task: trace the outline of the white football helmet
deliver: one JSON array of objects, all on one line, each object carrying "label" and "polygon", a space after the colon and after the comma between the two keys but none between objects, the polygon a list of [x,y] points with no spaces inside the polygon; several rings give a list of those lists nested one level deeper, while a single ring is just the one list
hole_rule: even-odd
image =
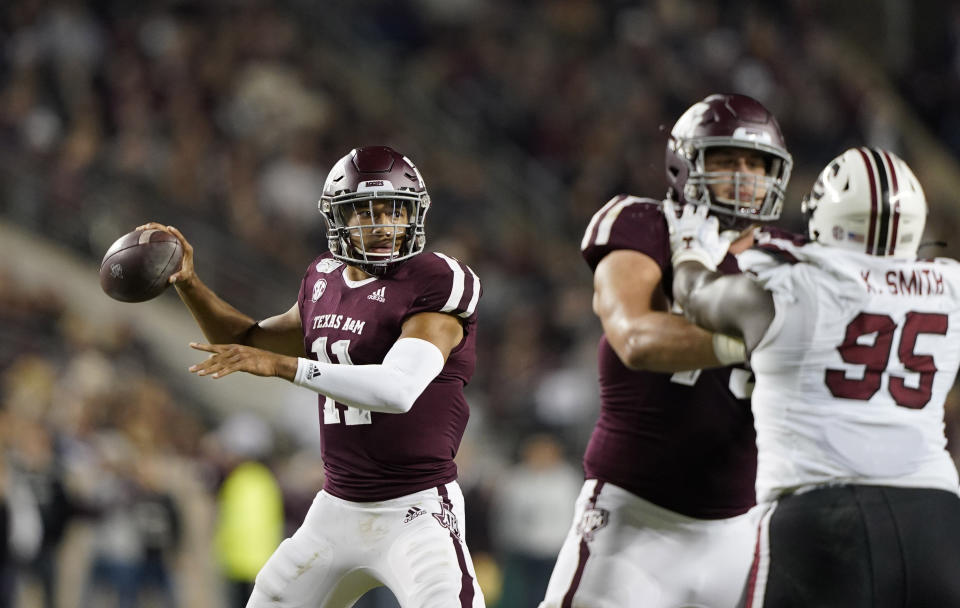
[{"label": "white football helmet", "polygon": [[829,163],[819,176],[810,193],[803,198],[802,209],[808,221],[809,238],[822,244],[885,257],[908,258],[916,257],[927,214],[927,205],[924,193],[915,175],[903,160],[891,152],[876,148],[860,147],[849,149]]}]

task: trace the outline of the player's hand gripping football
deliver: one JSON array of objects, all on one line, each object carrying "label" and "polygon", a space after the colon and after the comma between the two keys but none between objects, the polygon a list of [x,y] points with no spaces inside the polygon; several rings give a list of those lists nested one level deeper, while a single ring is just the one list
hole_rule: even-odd
[{"label": "player's hand gripping football", "polygon": [[715,270],[726,254],[735,233],[720,233],[717,217],[708,216],[708,206],[685,204],[678,218],[674,202],[666,199],[663,203],[663,212],[668,225],[672,255],[672,262],[674,266],[687,261],[696,261],[711,270]]},{"label": "player's hand gripping football", "polygon": [[137,227],[137,230],[148,230],[152,229],[159,230],[169,233],[176,237],[180,242],[183,252],[180,268],[169,277],[168,282],[172,284],[190,281],[195,277],[194,264],[194,252],[193,248],[180,231],[176,228],[172,226],[166,226],[156,222],[150,222]]},{"label": "player's hand gripping football", "polygon": [[188,370],[200,376],[210,376],[214,378],[220,378],[235,372],[246,372],[257,376],[270,377],[277,376],[291,380],[295,377],[297,369],[297,359],[293,357],[288,357],[264,350],[248,346],[236,344],[212,344],[190,343],[191,348],[211,353],[207,359],[190,367]]}]

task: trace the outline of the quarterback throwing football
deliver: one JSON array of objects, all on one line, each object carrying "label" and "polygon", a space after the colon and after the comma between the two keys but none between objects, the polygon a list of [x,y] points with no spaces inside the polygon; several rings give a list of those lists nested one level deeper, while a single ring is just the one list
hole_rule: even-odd
[{"label": "quarterback throwing football", "polygon": [[258,575],[248,607],[347,608],[372,587],[387,586],[405,608],[478,608],[484,605],[465,540],[463,496],[456,481],[455,457],[469,414],[463,390],[474,370],[479,279],[472,269],[448,255],[424,252],[424,222],[431,202],[420,173],[408,158],[386,146],[356,148],[335,164],[326,181],[319,208],[328,225],[328,251],[311,262],[304,274],[296,303],[285,313],[258,322],[227,304],[200,281],[193,269],[193,249],[177,229],[150,224],[145,227],[169,230],[181,240],[185,251],[181,269],[170,278],[211,344],[192,345],[212,355],[190,369],[197,374],[217,378],[239,371],[262,376],[277,376],[319,393],[320,432],[326,479],[301,527],[277,549]]}]

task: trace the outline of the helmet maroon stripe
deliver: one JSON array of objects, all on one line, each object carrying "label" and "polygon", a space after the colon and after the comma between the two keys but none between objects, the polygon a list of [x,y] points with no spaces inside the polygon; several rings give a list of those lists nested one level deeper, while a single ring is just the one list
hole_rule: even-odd
[{"label": "helmet maroon stripe", "polygon": [[877,190],[873,171],[872,164],[868,155],[863,148],[858,148],[858,151],[861,155],[867,171],[870,188],[870,198],[871,204],[868,237],[866,247],[866,253],[873,253],[876,229],[877,209]]},{"label": "helmet maroon stripe", "polygon": [[877,168],[877,174],[879,181],[879,195],[878,200],[880,204],[879,232],[875,255],[884,255],[887,248],[889,234],[891,210],[890,199],[890,181],[888,169],[879,153],[876,149],[868,148],[873,158]]},{"label": "helmet maroon stripe", "polygon": [[888,151],[882,149],[882,153],[889,171],[891,190],[891,196],[896,196],[898,193],[898,183],[897,174],[892,160]]},{"label": "helmet maroon stripe", "polygon": [[[900,218],[899,207],[899,203],[893,205],[893,219],[891,229],[891,236],[888,251],[888,255],[894,255],[897,242],[897,236]],[[897,173],[888,151],[883,150],[883,156],[889,171],[891,186],[891,197],[896,197],[898,194],[898,184]]]},{"label": "helmet maroon stripe", "polygon": [[894,206],[891,235],[888,255],[894,255],[897,241],[898,226],[900,219],[899,205]]}]

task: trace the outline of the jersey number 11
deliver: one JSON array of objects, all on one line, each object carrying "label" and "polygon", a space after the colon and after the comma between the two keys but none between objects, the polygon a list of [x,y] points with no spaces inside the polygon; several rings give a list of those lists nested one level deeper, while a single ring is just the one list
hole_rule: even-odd
[{"label": "jersey number 11", "polygon": [[[330,397],[325,397],[323,409],[323,424],[341,424],[341,410],[343,414],[343,421],[347,426],[371,424],[372,422],[370,410],[362,410],[351,406],[339,405]],[[337,340],[330,345],[330,350],[335,360],[333,362],[327,352],[327,336],[316,338],[311,346],[311,351],[316,354],[318,362],[352,365],[349,353],[350,340]]]}]

